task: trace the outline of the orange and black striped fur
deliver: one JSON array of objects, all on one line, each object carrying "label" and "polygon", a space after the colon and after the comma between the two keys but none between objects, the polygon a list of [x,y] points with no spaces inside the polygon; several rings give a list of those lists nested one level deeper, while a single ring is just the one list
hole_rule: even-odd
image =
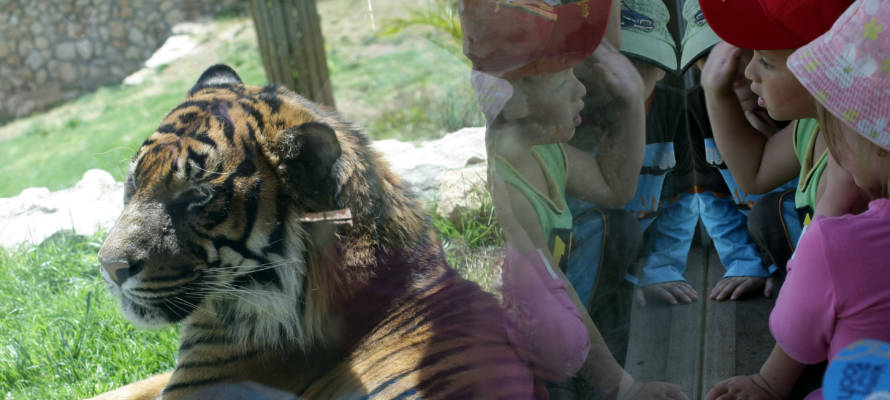
[{"label": "orange and black striped fur", "polygon": [[[447,264],[424,211],[406,191],[363,134],[332,111],[316,105],[281,87],[246,87],[231,68],[219,64],[207,69],[182,103],[174,108],[136,153],[127,176],[124,211],[98,253],[104,276],[127,317],[137,325],[150,326],[182,322],[182,336],[175,370],[105,394],[98,398],[187,398],[228,383],[250,381],[294,393],[302,399],[360,398],[377,399],[408,398],[438,399],[495,398],[511,399],[532,397],[532,376],[506,342],[499,303],[476,285],[459,277]],[[300,220],[308,213],[350,209],[351,225]]]}]

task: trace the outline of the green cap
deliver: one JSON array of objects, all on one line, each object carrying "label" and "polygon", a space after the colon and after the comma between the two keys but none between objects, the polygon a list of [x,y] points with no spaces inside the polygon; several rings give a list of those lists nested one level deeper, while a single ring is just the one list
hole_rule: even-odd
[{"label": "green cap", "polygon": [[627,55],[652,63],[667,71],[673,72],[677,70],[677,53],[674,41],[667,28],[671,15],[662,0],[621,0],[621,51]]},{"label": "green cap", "polygon": [[690,65],[703,56],[716,44],[720,42],[721,40],[708,25],[700,8],[698,0],[686,0],[684,4],[682,14],[686,23],[685,30],[681,43],[682,53],[680,63],[681,71],[687,69]]}]

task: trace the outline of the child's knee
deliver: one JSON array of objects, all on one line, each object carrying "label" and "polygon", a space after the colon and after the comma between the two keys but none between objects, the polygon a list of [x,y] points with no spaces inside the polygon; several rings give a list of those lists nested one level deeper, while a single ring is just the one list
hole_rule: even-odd
[{"label": "child's knee", "polygon": [[782,211],[782,202],[783,192],[775,192],[764,195],[754,206],[750,211],[747,220],[747,228],[750,235],[757,243],[762,245],[773,231],[781,231]]}]

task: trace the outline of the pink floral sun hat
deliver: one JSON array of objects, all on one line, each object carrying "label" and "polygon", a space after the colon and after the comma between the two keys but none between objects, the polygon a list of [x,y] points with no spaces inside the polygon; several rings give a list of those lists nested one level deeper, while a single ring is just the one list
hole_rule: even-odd
[{"label": "pink floral sun hat", "polygon": [[840,16],[829,31],[796,51],[788,58],[788,67],[806,89],[830,112],[869,140],[885,149],[890,150],[890,0],[857,0]]}]

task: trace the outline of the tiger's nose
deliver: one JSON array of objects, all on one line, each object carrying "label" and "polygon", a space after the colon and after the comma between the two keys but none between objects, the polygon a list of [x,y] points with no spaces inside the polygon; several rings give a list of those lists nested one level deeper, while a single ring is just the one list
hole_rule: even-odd
[{"label": "tiger's nose", "polygon": [[104,260],[100,258],[99,260],[102,267],[108,274],[114,282],[120,285],[130,276],[130,265],[126,261],[120,260]]}]

